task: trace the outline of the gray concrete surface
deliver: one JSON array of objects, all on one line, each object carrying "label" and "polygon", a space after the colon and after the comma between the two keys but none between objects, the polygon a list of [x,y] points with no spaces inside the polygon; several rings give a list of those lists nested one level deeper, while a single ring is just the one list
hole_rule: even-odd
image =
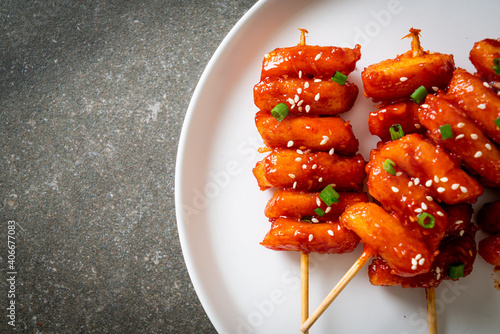
[{"label": "gray concrete surface", "polygon": [[[185,266],[178,239],[174,203],[174,174],[178,140],[189,100],[203,70],[216,48],[235,23],[257,1],[114,1],[110,0],[42,1],[11,0],[1,2],[0,9],[0,313],[0,332],[39,333],[211,333],[215,332],[195,294]],[[15,300],[15,327],[8,325],[9,305]],[[9,255],[9,234],[15,251]]]}]

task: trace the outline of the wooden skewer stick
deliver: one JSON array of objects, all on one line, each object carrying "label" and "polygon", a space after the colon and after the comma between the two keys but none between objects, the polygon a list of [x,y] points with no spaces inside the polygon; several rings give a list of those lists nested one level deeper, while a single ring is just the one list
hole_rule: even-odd
[{"label": "wooden skewer stick", "polygon": [[365,247],[363,253],[337,284],[313,313],[302,325],[300,329],[302,333],[306,333],[309,329],[324,312],[358,272],[368,261],[373,255],[373,252]]},{"label": "wooden skewer stick", "polygon": [[302,252],[301,255],[301,323],[305,322],[309,316],[309,255]]},{"label": "wooden skewer stick", "polygon": [[429,330],[429,334],[438,334],[437,325],[436,305],[435,298],[435,289],[436,288],[432,287],[430,288],[426,288],[426,292],[427,306],[428,314]]}]

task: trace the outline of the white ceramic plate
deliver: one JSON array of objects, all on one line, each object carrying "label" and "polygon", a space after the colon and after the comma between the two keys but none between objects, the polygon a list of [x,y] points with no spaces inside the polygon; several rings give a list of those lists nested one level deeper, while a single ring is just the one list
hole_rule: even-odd
[{"label": "white ceramic plate", "polygon": [[[500,1],[413,1],[409,0],[309,1],[270,0],[257,3],[229,33],[209,63],[194,94],[188,110],[180,141],[176,170],[176,205],[180,240],[190,275],[201,302],[219,333],[298,333],[300,325],[300,269],[298,253],[269,251],[258,244],[271,226],[262,213],[271,193],[259,190],[251,171],[257,161],[264,157],[255,151],[263,144],[253,121],[257,110],[253,103],[252,88],[259,80],[263,55],[275,48],[296,45],[299,39],[299,28],[309,29],[307,43],[313,45],[362,46],[362,57],[349,79],[362,89],[360,73],[364,67],[407,51],[411,41],[400,39],[413,27],[421,29],[423,49],[455,54],[456,65],[473,71],[468,55],[473,43],[484,38],[498,38],[500,31]],[[428,333],[425,293],[423,289],[411,289],[376,287],[369,284],[365,266],[312,328],[310,333]],[[478,256],[473,274],[457,282],[444,282],[436,290],[439,333],[496,333],[500,327],[500,292],[493,287],[500,276]],[[311,313],[361,253],[361,246],[354,253],[343,255],[310,255],[310,301]],[[373,104],[360,94],[353,110],[342,116],[350,120],[361,143],[360,150],[366,159],[378,140],[367,131],[367,118]],[[482,201],[498,198],[498,194],[489,193]]]}]

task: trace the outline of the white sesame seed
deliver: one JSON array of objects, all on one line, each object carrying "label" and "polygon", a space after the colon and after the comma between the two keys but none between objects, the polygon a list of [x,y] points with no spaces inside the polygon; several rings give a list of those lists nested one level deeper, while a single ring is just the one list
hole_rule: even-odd
[{"label": "white sesame seed", "polygon": [[308,239],[310,243],[313,239],[313,234],[310,234],[308,238]]},{"label": "white sesame seed", "polygon": [[313,170],[317,168],[317,164],[314,164],[312,167]]},{"label": "white sesame seed", "polygon": [[425,108],[429,108],[429,105],[427,104],[422,104],[421,107],[427,109]]},{"label": "white sesame seed", "polygon": [[296,189],[297,183],[297,182],[296,180],[293,184],[293,187],[291,188]]},{"label": "white sesame seed", "polygon": [[314,82],[320,82],[323,80],[319,79],[314,79]]},{"label": "white sesame seed", "polygon": [[320,93],[317,93],[314,99],[316,100],[314,101],[318,101],[320,98]]},{"label": "white sesame seed", "polygon": [[448,178],[447,177],[443,177],[439,180],[442,182],[448,182]]},{"label": "white sesame seed", "polygon": [[402,196],[402,201],[406,201],[407,199],[407,197],[406,196]]},{"label": "white sesame seed", "polygon": [[422,203],[421,206],[423,210],[427,210],[428,207],[427,206],[425,203]]},{"label": "white sesame seed", "polygon": [[492,150],[492,146],[488,143],[486,143],[485,146],[488,150]]},{"label": "white sesame seed", "polygon": [[419,213],[423,212],[422,208],[416,208],[414,211],[418,213]]},{"label": "white sesame seed", "polygon": [[291,139],[289,142],[288,140],[287,147],[291,147],[295,144],[294,143]]},{"label": "white sesame seed", "polygon": [[301,94],[302,92],[302,88],[298,87],[300,88],[297,88],[297,94]]},{"label": "white sesame seed", "polygon": [[290,179],[291,178],[295,178],[295,175],[293,174],[289,174]]},{"label": "white sesame seed", "polygon": [[441,272],[441,268],[440,267],[436,267],[436,271],[435,269],[436,273],[440,274],[439,273]]},{"label": "white sesame seed", "polygon": [[454,223],[458,225],[463,223],[463,220],[458,220]]},{"label": "white sesame seed", "polygon": [[291,105],[295,104],[295,102],[292,98],[288,98],[288,100],[287,100]]},{"label": "white sesame seed", "polygon": [[321,58],[321,54],[320,52],[317,56],[316,54],[315,61],[316,61],[320,59]]},{"label": "white sesame seed", "polygon": [[475,153],[474,158],[478,158],[482,156],[482,152],[480,151],[479,151]]},{"label": "white sesame seed", "polygon": [[303,151],[299,149],[298,149],[295,151],[299,154],[303,154]]},{"label": "white sesame seed", "polygon": [[299,157],[298,156],[295,160],[296,162],[300,162],[302,159]]},{"label": "white sesame seed", "polygon": [[431,202],[433,201],[433,198],[430,196],[426,196],[426,199]]},{"label": "white sesame seed", "polygon": [[432,180],[428,180],[425,184],[425,186],[429,187],[432,186]]},{"label": "white sesame seed", "polygon": [[302,112],[303,108],[299,106],[298,109],[299,112]]},{"label": "white sesame seed", "polygon": [[307,169],[308,166],[305,164],[303,164],[302,166],[302,170],[303,168],[304,170]]},{"label": "white sesame seed", "polygon": [[445,190],[445,188],[441,187],[440,187],[436,190],[440,193],[443,193]]},{"label": "white sesame seed", "polygon": [[416,266],[418,262],[417,263],[417,259],[413,258],[411,260],[412,265]]},{"label": "white sesame seed", "polygon": [[396,187],[391,187],[392,191],[395,193],[399,192],[399,189]]},{"label": "white sesame seed", "polygon": [[323,180],[323,178],[321,176],[318,180],[318,182],[322,182]]},{"label": "white sesame seed", "polygon": [[408,182],[408,187],[409,187],[413,186],[413,182],[411,181]]},{"label": "white sesame seed", "polygon": [[466,187],[460,186],[460,190],[464,193],[467,193],[468,191],[468,189]]},{"label": "white sesame seed", "polygon": [[439,183],[439,179],[437,175],[434,176],[434,181],[435,183]]},{"label": "white sesame seed", "polygon": [[465,125],[465,123],[461,122],[457,124],[458,129],[459,128],[463,128]]},{"label": "white sesame seed", "polygon": [[325,213],[329,213],[331,211],[331,207],[329,206],[325,209]]},{"label": "white sesame seed", "polygon": [[471,133],[471,137],[473,140],[477,140],[478,139],[478,135],[474,133],[472,135]]},{"label": "white sesame seed", "polygon": [[328,142],[329,138],[328,136],[323,136],[323,140],[321,141],[320,145],[324,145]]},{"label": "white sesame seed", "polygon": [[414,123],[414,127],[417,129],[420,129],[421,128],[421,124],[417,123],[415,125]]},{"label": "white sesame seed", "polygon": [[294,100],[295,103],[297,103],[300,99],[301,98],[297,95],[295,95]]},{"label": "white sesame seed", "polygon": [[412,270],[416,270],[417,268],[416,264],[415,266],[414,264],[411,268]]},{"label": "white sesame seed", "polygon": [[333,236],[334,234],[335,233],[331,230],[329,230],[327,231],[330,236]]},{"label": "white sesame seed", "polygon": [[309,83],[307,80],[304,84],[304,88],[307,89],[305,88],[309,88]]},{"label": "white sesame seed", "polygon": [[397,171],[396,176],[401,176],[402,174],[402,172],[398,172]]},{"label": "white sesame seed", "polygon": [[436,93],[439,89],[439,88],[435,86],[432,86],[432,88]]},{"label": "white sesame seed", "polygon": [[400,80],[402,82],[404,82],[408,80],[408,78],[406,77],[401,77]]},{"label": "white sesame seed", "polygon": [[479,104],[477,107],[480,109],[484,110],[486,108],[486,104],[484,102],[483,104]]},{"label": "white sesame seed", "polygon": [[487,82],[483,82],[483,85],[487,88],[491,88],[491,85]]},{"label": "white sesame seed", "polygon": [[316,204],[319,206],[321,206],[321,201],[319,197],[317,197],[316,200]]},{"label": "white sesame seed", "polygon": [[299,107],[303,104],[304,100],[300,100],[297,104],[298,107],[299,105]]},{"label": "white sesame seed", "polygon": [[308,105],[306,105],[305,108],[306,113],[309,113],[310,109],[310,106]]},{"label": "white sesame seed", "polygon": [[302,78],[302,72],[300,69],[298,74],[299,78]]},{"label": "white sesame seed", "polygon": [[329,152],[330,155],[333,155],[334,153],[334,148],[331,148]]},{"label": "white sesame seed", "polygon": [[415,178],[414,180],[414,184],[417,185],[421,182],[420,181],[419,178]]},{"label": "white sesame seed", "polygon": [[340,231],[341,229],[340,223],[338,226],[337,224],[337,230]]},{"label": "white sesame seed", "polygon": [[465,136],[464,134],[460,134],[456,136],[455,139],[456,140],[466,137]]},{"label": "white sesame seed", "polygon": [[425,258],[421,258],[418,263],[418,264],[422,266],[425,262]]},{"label": "white sesame seed", "polygon": [[422,255],[421,254],[417,254],[415,257],[415,261],[416,259],[417,261],[421,259],[422,257]]},{"label": "white sesame seed", "polygon": [[437,211],[437,215],[443,217],[444,215],[444,213],[440,211]]},{"label": "white sesame seed", "polygon": [[453,190],[457,190],[458,189],[460,185],[456,183],[451,186],[451,187]]}]

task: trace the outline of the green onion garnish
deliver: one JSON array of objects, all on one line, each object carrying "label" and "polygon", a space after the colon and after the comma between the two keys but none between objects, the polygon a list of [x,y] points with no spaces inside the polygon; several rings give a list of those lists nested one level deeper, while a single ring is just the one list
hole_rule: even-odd
[{"label": "green onion garnish", "polygon": [[309,223],[312,223],[312,218],[314,217],[310,216],[303,216],[301,219],[301,221]]},{"label": "green onion garnish", "polygon": [[[418,224],[425,228],[433,228],[435,225],[435,220],[434,216],[425,212],[423,212],[418,215],[417,214]],[[425,223],[425,222],[427,218],[429,222],[427,223]]]},{"label": "green onion garnish", "polygon": [[493,60],[494,66],[492,68],[494,69],[496,74],[499,75],[500,75],[500,58],[496,58]]},{"label": "green onion garnish", "polygon": [[493,121],[495,122],[495,123],[500,130],[500,117],[499,117]]},{"label": "green onion garnish", "polygon": [[412,98],[415,103],[420,104],[425,98],[428,94],[427,89],[422,85],[413,92],[410,97]]},{"label": "green onion garnish", "polygon": [[400,124],[393,124],[389,129],[389,130],[391,137],[392,140],[396,140],[401,138],[404,137],[404,132]]},{"label": "green onion garnish", "polygon": [[337,71],[334,75],[335,76],[332,76],[331,80],[341,85],[344,85],[346,81],[347,77],[347,76]]},{"label": "green onion garnish", "polygon": [[443,140],[445,140],[449,138],[453,138],[454,137],[452,129],[450,125],[448,124],[444,124],[446,125],[439,126],[439,130],[441,134]]},{"label": "green onion garnish", "polygon": [[389,159],[386,159],[383,164],[383,167],[386,172],[394,176],[396,175],[396,171],[394,168],[395,164],[396,166],[395,162]]},{"label": "green onion garnish", "polygon": [[325,214],[325,213],[321,208],[318,208],[314,209],[314,212],[320,217],[324,216]]},{"label": "green onion garnish", "polygon": [[271,110],[271,114],[274,118],[280,122],[288,115],[289,111],[289,110],[288,106],[284,103],[279,103]]},{"label": "green onion garnish", "polygon": [[457,279],[464,276],[464,270],[465,264],[463,263],[459,263],[455,264],[450,264],[448,270],[448,275],[450,279]]},{"label": "green onion garnish", "polygon": [[340,195],[335,191],[331,185],[328,185],[323,189],[319,195],[319,198],[328,206],[329,206],[336,202],[339,202],[339,199],[338,199]]}]

